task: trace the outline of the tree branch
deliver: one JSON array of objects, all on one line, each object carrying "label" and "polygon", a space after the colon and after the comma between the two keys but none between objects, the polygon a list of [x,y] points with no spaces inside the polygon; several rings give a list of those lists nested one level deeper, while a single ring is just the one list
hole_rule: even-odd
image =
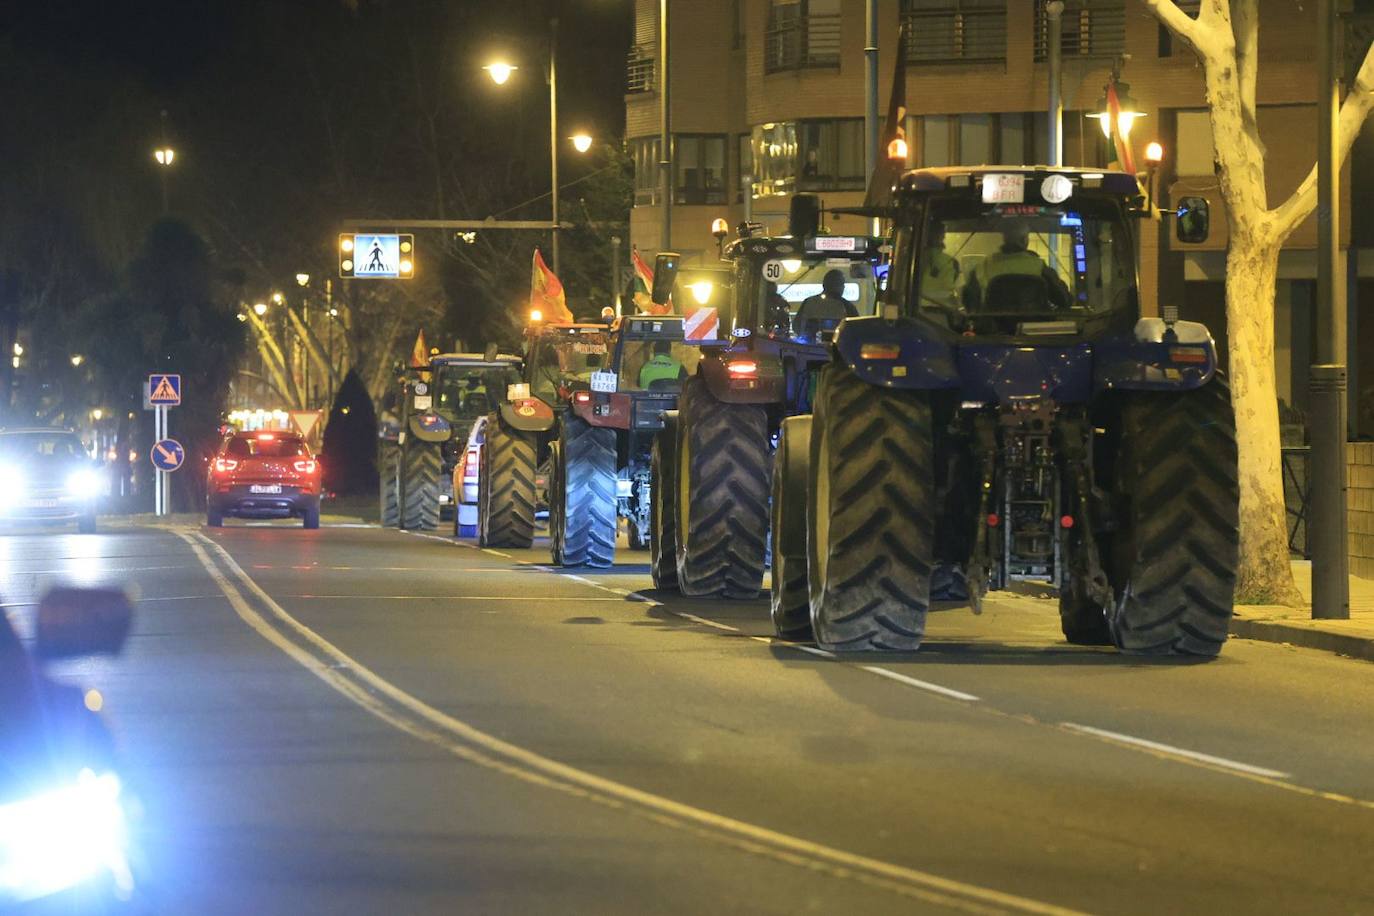
[{"label": "tree branch", "polygon": [[[1338,162],[1344,163],[1374,103],[1374,45],[1370,45],[1352,86],[1340,108],[1336,144]],[[1318,167],[1315,163],[1308,175],[1288,199],[1273,211],[1276,229],[1280,241],[1286,239],[1316,206],[1316,188]]]},{"label": "tree branch", "polygon": [[[1259,14],[1256,0],[1231,0],[1232,30],[1236,51],[1238,87],[1241,99],[1243,117],[1248,124],[1257,124],[1256,93],[1258,58],[1258,28]],[[1258,129],[1256,125],[1255,130],[1256,143],[1258,141]]]},{"label": "tree branch", "polygon": [[1184,13],[1172,0],[1142,0],[1147,8],[1172,32],[1191,47],[1200,59],[1206,64],[1213,50],[1203,24]]}]

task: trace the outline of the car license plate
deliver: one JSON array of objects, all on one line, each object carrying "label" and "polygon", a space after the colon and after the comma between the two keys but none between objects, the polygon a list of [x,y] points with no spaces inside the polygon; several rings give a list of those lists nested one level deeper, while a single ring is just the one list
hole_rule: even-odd
[{"label": "car license plate", "polygon": [[249,489],[251,494],[280,494],[282,491],[282,486],[279,484],[274,484],[270,485],[251,485]]}]

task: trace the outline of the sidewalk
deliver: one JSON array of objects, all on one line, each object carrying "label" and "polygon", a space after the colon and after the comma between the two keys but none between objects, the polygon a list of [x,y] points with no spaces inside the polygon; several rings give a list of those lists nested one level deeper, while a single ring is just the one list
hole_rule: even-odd
[{"label": "sidewalk", "polygon": [[[1350,576],[1350,620],[1312,620],[1310,609],[1255,605],[1237,605],[1230,630],[1233,636],[1325,650],[1374,662],[1374,580]],[[1297,560],[1292,563],[1296,584],[1306,600],[1311,601],[1311,561]]]}]

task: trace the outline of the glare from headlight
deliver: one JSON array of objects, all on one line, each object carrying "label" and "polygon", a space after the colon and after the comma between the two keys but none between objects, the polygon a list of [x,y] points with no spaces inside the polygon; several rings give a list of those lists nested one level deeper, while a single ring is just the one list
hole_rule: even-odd
[{"label": "glare from headlight", "polygon": [[93,470],[88,468],[76,471],[69,475],[66,482],[66,489],[71,496],[85,500],[92,499],[99,495],[102,482],[99,475]]},{"label": "glare from headlight", "polygon": [[25,486],[24,475],[17,466],[0,464],[0,505],[11,504],[22,497]]},{"label": "glare from headlight", "polygon": [[132,894],[133,882],[126,855],[127,830],[118,777],[110,771],[97,776],[90,769],[82,769],[75,784],[0,807],[0,904],[36,899],[56,893],[107,873],[121,898]]}]

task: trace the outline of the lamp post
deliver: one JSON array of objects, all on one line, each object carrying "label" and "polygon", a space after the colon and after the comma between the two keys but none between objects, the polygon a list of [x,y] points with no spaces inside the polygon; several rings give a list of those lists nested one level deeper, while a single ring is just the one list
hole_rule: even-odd
[{"label": "lamp post", "polygon": [[[1106,138],[1111,141],[1115,133],[1129,156],[1129,135],[1136,120],[1145,116],[1129,93],[1129,84],[1120,79],[1119,64],[1114,64],[1109,81],[1104,87],[1104,96],[1098,101],[1097,110],[1086,114],[1088,118],[1097,120]],[[1133,170],[1133,166],[1128,162],[1118,162],[1123,169]]]},{"label": "lamp post", "polygon": [[167,110],[161,110],[161,146],[154,150],[153,156],[159,167],[161,194],[162,216],[168,216],[169,210],[168,171],[172,165],[175,158],[175,151],[169,144],[167,140]]},{"label": "lamp post", "polygon": [[[311,354],[309,349],[310,343],[307,339],[302,348],[302,369],[305,404],[306,409],[313,409],[314,401],[310,387],[310,368]],[[308,273],[298,272],[295,276],[296,282],[302,290],[302,319],[308,336],[311,330],[308,297],[308,285],[311,277]]]},{"label": "lamp post", "polygon": [[[557,102],[557,70],[556,66],[557,48],[558,20],[555,16],[549,20],[550,35],[549,44],[549,55],[546,76],[549,89],[549,103],[551,182],[552,239],[551,248],[553,273],[560,274],[559,200]],[[505,85],[519,67],[506,61],[495,61],[483,67],[496,85]],[[589,134],[580,133],[570,138],[579,153],[587,152],[593,142]]]}]

